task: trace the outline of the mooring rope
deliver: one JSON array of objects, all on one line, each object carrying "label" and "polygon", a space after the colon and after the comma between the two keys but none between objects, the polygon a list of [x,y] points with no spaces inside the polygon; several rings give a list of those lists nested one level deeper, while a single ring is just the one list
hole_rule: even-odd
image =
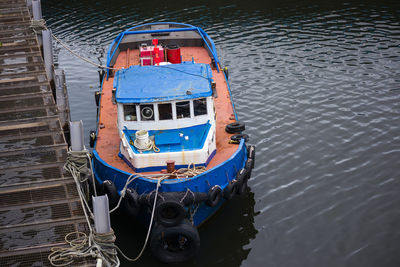
[{"label": "mooring rope", "polygon": [[[51,34],[54,39],[62,46],[72,54],[77,57],[84,61],[97,67],[102,69],[117,70],[122,69],[120,68],[113,68],[98,64],[78,54],[71,49],[50,31]],[[37,20],[33,20],[32,18],[30,26],[36,34],[40,34],[41,29],[42,30],[48,30],[47,26],[46,25],[46,21],[43,19]]]},{"label": "mooring rope", "polygon": [[[87,166],[87,160],[91,161],[90,156],[87,150],[79,151],[73,151],[69,150],[67,160],[63,168],[72,174],[77,187],[78,194],[83,205],[83,210],[89,229],[89,236],[82,232],[74,232],[68,233],[65,237],[65,242],[70,247],[55,247],[50,250],[52,251],[48,256],[49,262],[54,266],[59,267],[71,265],[75,258],[91,257],[102,260],[105,266],[119,266],[120,264],[117,254],[118,251],[127,261],[137,261],[142,255],[148,243],[154,219],[155,209],[160,187],[163,180],[169,178],[168,174],[158,178],[149,226],[144,244],[137,257],[133,259],[126,256],[120,248],[114,244],[116,239],[113,231],[104,234],[96,233],[92,226],[91,220],[94,221],[94,216],[82,191],[81,184],[87,181],[89,175],[94,177],[92,163],[89,170]],[[116,208],[110,211],[110,213],[118,208],[130,183],[139,177],[145,177],[141,175],[133,174],[128,178],[122,191]],[[70,239],[75,233],[76,238]],[[93,179],[93,189],[96,191]]]}]

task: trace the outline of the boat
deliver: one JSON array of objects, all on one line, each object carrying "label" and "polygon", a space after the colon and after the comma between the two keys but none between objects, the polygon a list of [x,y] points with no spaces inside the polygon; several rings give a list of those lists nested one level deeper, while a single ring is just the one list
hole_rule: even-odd
[{"label": "boat", "polygon": [[255,161],[255,146],[249,145],[244,123],[239,121],[234,106],[228,80],[228,69],[221,66],[214,43],[204,30],[193,25],[171,22],[158,22],[145,24],[130,28],[119,34],[111,44],[107,54],[107,70],[101,74],[101,90],[95,94],[98,109],[97,130],[90,133],[90,142],[93,147],[92,162],[97,189],[108,197],[110,208],[122,209],[124,217],[138,220],[151,228],[150,247],[152,254],[161,261],[169,263],[187,261],[194,257],[200,248],[200,239],[197,228],[213,215],[226,202],[236,195],[247,193],[248,183]]}]

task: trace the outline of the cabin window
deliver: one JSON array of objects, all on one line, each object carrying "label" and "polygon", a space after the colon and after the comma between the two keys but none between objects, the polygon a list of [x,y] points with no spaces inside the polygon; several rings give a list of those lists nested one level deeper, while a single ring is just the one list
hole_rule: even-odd
[{"label": "cabin window", "polygon": [[180,102],[176,102],[176,109],[177,117],[178,119],[185,118],[189,118],[190,116],[190,102],[188,101],[184,101]]},{"label": "cabin window", "polygon": [[203,115],[207,114],[207,102],[206,98],[201,98],[203,99],[197,99],[193,100],[194,111],[194,115],[197,116]]},{"label": "cabin window", "polygon": [[173,117],[172,112],[172,107],[171,103],[167,103],[165,104],[158,104],[159,118],[161,120],[172,120]]},{"label": "cabin window", "polygon": [[154,121],[154,108],[152,104],[147,104],[145,105],[140,105],[140,109],[141,121]]},{"label": "cabin window", "polygon": [[125,121],[137,121],[136,106],[137,105],[124,105],[124,113]]}]

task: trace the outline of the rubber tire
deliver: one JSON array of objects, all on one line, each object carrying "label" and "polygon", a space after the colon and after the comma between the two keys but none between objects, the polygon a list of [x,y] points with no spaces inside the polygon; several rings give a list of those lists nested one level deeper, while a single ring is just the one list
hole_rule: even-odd
[{"label": "rubber tire", "polygon": [[[181,223],[185,217],[186,215],[186,211],[183,205],[180,203],[176,201],[170,200],[166,200],[168,201],[163,201],[156,206],[155,213],[155,218],[156,222],[164,226],[168,227],[172,227],[177,225]],[[170,215],[172,212],[172,216]]]},{"label": "rubber tire", "polygon": [[224,188],[223,192],[223,196],[226,200],[230,200],[236,194],[237,190],[237,184],[236,186],[237,180],[232,180],[230,181],[229,181],[228,185]]},{"label": "rubber tire", "polygon": [[247,176],[246,174],[247,179],[250,179],[252,171],[254,164],[254,160],[250,158],[249,158],[246,160],[245,167],[246,172]]},{"label": "rubber tire", "polygon": [[253,145],[251,145],[247,147],[247,152],[248,158],[252,159],[253,160],[252,167],[251,165],[252,169],[254,168],[255,160],[255,146]]},{"label": "rubber tire", "polygon": [[219,202],[221,198],[221,193],[222,191],[220,187],[219,186],[215,186],[211,188],[208,193],[207,196],[206,204],[211,207],[212,207],[216,206]]},{"label": "rubber tire", "polygon": [[95,143],[96,137],[96,133],[93,129],[92,131],[91,129],[89,137],[90,143],[90,147],[93,148]]},{"label": "rubber tire", "polygon": [[241,139],[244,139],[245,142],[247,142],[249,138],[250,137],[246,134],[239,134],[231,136],[231,140],[234,141],[240,142]]},{"label": "rubber tire", "polygon": [[108,196],[110,210],[114,208],[118,203],[119,199],[119,195],[117,190],[113,182],[109,180],[105,180],[101,185],[101,193]]},{"label": "rubber tire", "polygon": [[139,202],[139,196],[136,191],[132,188],[127,188],[126,192],[121,204],[122,204],[123,210],[125,214],[132,218],[133,218],[137,217],[140,211],[141,207],[140,203]]},{"label": "rubber tire", "polygon": [[245,124],[241,122],[237,121],[236,122],[228,124],[225,128],[226,132],[233,134],[234,133],[240,133],[245,130]]},{"label": "rubber tire", "polygon": [[[166,227],[159,224],[155,224],[153,228],[150,240],[150,248],[153,256],[157,258],[160,261],[166,263],[177,263],[187,261],[193,258],[197,253],[200,247],[200,237],[196,227],[191,224],[186,218],[181,224],[174,226],[170,227]],[[169,245],[164,241],[168,238],[172,238],[174,240],[182,239],[183,236],[190,244],[182,250],[176,251],[168,249]]]},{"label": "rubber tire", "polygon": [[237,188],[237,193],[238,195],[242,195],[246,193],[247,189],[247,181],[248,181],[247,177],[247,173],[246,169],[242,168],[237,174],[237,179],[236,177],[238,187]]}]

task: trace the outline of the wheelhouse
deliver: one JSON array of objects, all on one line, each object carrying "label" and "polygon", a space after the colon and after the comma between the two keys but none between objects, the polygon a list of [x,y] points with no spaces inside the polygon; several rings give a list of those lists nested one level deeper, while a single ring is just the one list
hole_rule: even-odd
[{"label": "wheelhouse", "polygon": [[[215,153],[216,148],[215,133],[215,117],[211,69],[208,64],[198,64],[191,62],[183,62],[182,64],[151,66],[133,66],[127,69],[120,70],[115,74],[114,85],[118,116],[118,127],[121,140],[120,147],[120,155],[130,167],[137,171],[151,171],[164,168],[166,160],[174,160],[177,166],[187,166],[191,164],[206,166]],[[148,135],[148,140],[142,141],[138,140],[138,135]],[[140,145],[139,141],[146,146]]]}]

